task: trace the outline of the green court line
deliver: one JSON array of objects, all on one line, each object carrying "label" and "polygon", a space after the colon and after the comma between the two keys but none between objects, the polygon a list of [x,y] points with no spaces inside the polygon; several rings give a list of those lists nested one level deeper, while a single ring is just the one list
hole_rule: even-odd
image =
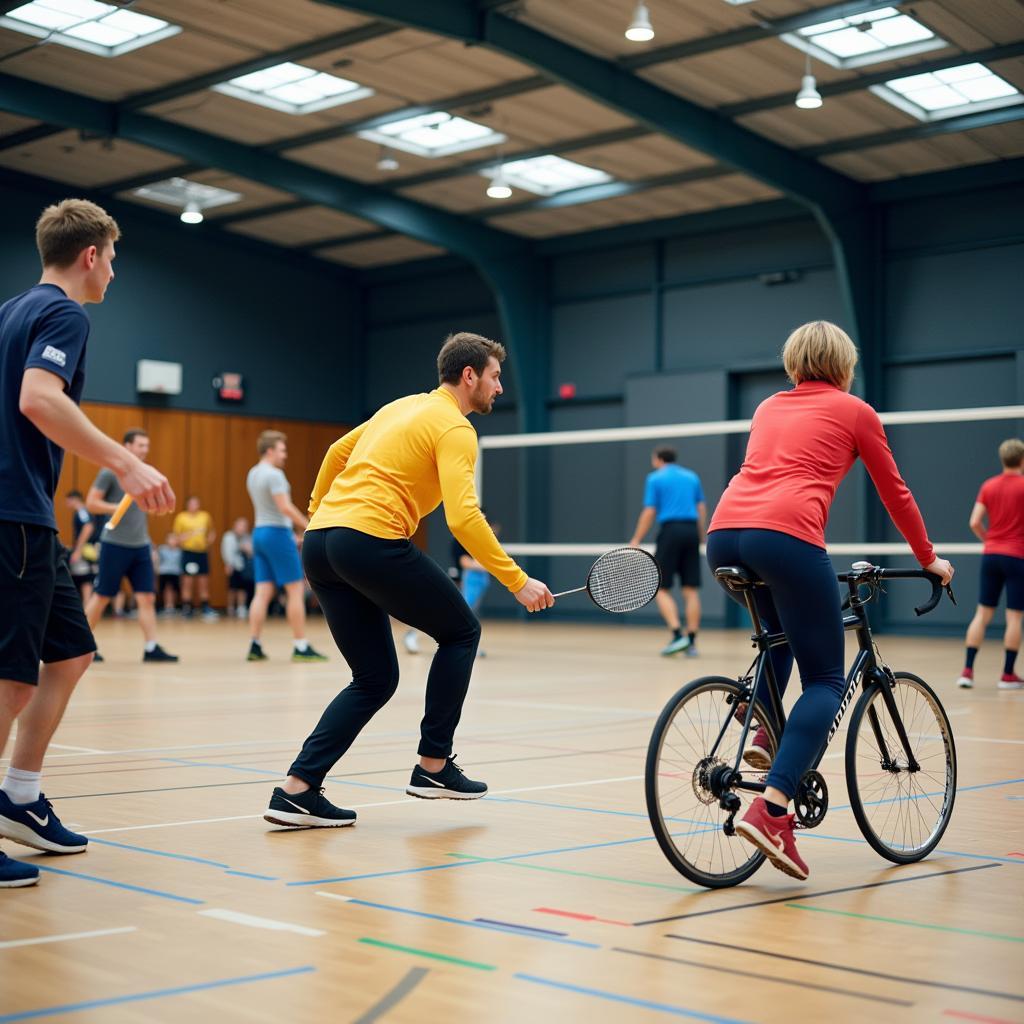
[{"label": "green court line", "polygon": [[1001,934],[900,919],[858,913],[834,909],[797,904],[786,903],[786,907],[793,909],[844,916],[867,920],[908,926],[931,930],[935,930],[1019,943],[1024,942],[1024,937]]},{"label": "green court line", "polygon": [[586,872],[570,870],[506,860],[501,858],[489,858],[450,852],[447,856],[454,858],[479,862],[494,863],[537,871],[587,878],[630,885],[653,888],[688,894],[699,893],[706,891],[700,888],[675,886],[666,884],[629,879]]},{"label": "green court line", "polygon": [[497,970],[497,966],[472,961],[429,951],[395,944],[371,938],[363,937],[357,942],[365,944],[446,962],[486,971],[492,971]]}]

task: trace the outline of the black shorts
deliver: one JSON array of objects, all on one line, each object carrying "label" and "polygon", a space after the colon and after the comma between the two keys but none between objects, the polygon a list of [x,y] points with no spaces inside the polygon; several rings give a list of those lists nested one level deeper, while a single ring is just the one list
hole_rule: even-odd
[{"label": "black shorts", "polygon": [[188,576],[209,575],[209,560],[207,552],[195,552],[194,551],[183,551],[183,574]]},{"label": "black shorts", "polygon": [[155,592],[155,578],[150,545],[130,547],[107,542],[101,545],[100,554],[99,571],[94,590],[102,597],[114,598],[120,590],[122,580],[127,577],[135,594]]},{"label": "black shorts", "polygon": [[699,548],[699,534],[697,522],[689,520],[675,520],[662,523],[657,539],[655,555],[661,574],[661,587],[668,590],[673,584],[674,578],[677,574],[683,587],[699,587],[701,583],[701,572]]},{"label": "black shorts", "polygon": [[229,589],[233,590],[248,591],[254,588],[254,581],[251,573],[247,573],[239,570],[233,570],[229,578]]},{"label": "black shorts", "polygon": [[172,587],[176,594],[180,592],[180,574],[160,574],[158,578],[158,591],[161,595],[167,587]]},{"label": "black shorts", "polygon": [[0,521],[0,678],[34,685],[38,683],[39,664],[63,661],[94,652],[96,646],[66,560],[66,554],[53,530],[43,526]]},{"label": "black shorts", "polygon": [[1024,558],[998,554],[982,555],[979,588],[979,604],[986,607],[994,608],[998,606],[1002,591],[1005,585],[1006,593],[1006,606],[1008,610],[1020,611],[1024,609]]}]

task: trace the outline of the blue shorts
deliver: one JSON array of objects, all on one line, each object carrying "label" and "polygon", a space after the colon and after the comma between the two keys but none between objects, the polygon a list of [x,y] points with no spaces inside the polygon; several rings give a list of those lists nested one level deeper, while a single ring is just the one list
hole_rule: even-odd
[{"label": "blue shorts", "polygon": [[465,569],[463,573],[461,584],[462,593],[466,602],[473,611],[477,611],[490,582],[490,574],[484,570]]},{"label": "blue shorts", "polygon": [[982,556],[979,589],[979,604],[986,607],[994,608],[998,606],[1002,591],[1005,585],[1007,609],[1017,611],[1024,610],[1024,558],[998,554],[987,554]]},{"label": "blue shorts", "polygon": [[112,598],[118,593],[123,578],[127,577],[135,594],[155,592],[155,579],[150,545],[139,547],[126,547],[108,541],[100,545],[99,571],[95,586],[95,592],[104,597]]},{"label": "blue shorts", "polygon": [[303,571],[293,532],[289,526],[259,526],[254,529],[252,537],[254,560],[254,579],[257,584],[269,582],[283,586],[303,579]]}]

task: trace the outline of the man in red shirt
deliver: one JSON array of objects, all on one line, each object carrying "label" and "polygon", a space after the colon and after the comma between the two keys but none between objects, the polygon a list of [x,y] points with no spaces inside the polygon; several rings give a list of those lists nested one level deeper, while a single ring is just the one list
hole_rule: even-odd
[{"label": "man in red shirt", "polygon": [[1015,663],[1021,640],[1022,618],[1024,614],[1024,440],[1008,439],[999,446],[999,454],[1003,469],[1002,473],[986,480],[981,486],[970,519],[970,528],[983,543],[978,606],[966,633],[966,663],[957,682],[959,687],[969,689],[974,685],[973,667],[976,655],[999,602],[1004,585],[1006,590],[1006,623],[1004,637],[1004,669],[997,688],[1007,690],[1023,690],[1024,682],[1015,672]]}]

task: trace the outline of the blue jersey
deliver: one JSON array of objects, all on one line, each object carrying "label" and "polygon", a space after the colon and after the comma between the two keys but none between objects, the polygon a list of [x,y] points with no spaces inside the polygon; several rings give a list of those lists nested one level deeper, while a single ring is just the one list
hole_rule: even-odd
[{"label": "blue jersey", "polygon": [[697,505],[705,500],[699,476],[691,470],[674,463],[669,463],[647,475],[643,503],[645,507],[654,507],[657,512],[656,519],[659,524],[675,520],[696,521],[699,517]]},{"label": "blue jersey", "polygon": [[68,298],[59,286],[43,283],[0,305],[0,439],[0,520],[57,528],[53,508],[53,499],[63,463],[64,450],[50,440],[20,412],[19,405],[24,370],[39,367],[60,377],[70,398],[78,405],[84,386],[85,351],[90,325],[82,306]]}]

